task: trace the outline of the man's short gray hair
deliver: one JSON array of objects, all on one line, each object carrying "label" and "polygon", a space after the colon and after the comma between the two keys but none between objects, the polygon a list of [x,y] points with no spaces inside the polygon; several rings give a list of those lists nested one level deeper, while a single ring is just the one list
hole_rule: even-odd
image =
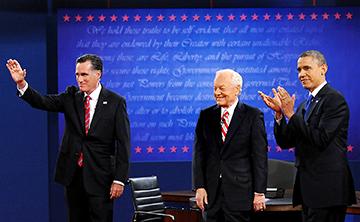
[{"label": "man's short gray hair", "polygon": [[216,76],[217,76],[222,73],[231,73],[232,75],[232,84],[235,86],[240,86],[240,90],[241,92],[243,80],[241,75],[237,72],[231,69],[221,69],[223,70],[219,70],[216,72]]},{"label": "man's short gray hair", "polygon": [[320,66],[324,64],[326,64],[327,66],[327,64],[326,60],[324,56],[320,51],[314,50],[309,50],[304,52],[298,57],[300,58],[307,57],[311,57],[316,60],[316,63]]}]

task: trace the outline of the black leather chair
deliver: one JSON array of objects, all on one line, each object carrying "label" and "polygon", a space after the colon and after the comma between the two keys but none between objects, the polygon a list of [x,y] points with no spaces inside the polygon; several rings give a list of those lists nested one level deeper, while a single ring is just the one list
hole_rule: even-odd
[{"label": "black leather chair", "polygon": [[268,178],[267,187],[275,187],[285,189],[292,189],[295,181],[296,172],[296,168],[293,162],[290,162],[281,160],[273,159],[269,159],[268,162]]},{"label": "black leather chair", "polygon": [[165,213],[165,207],[164,203],[162,199],[161,192],[158,183],[157,176],[148,176],[150,177],[129,178],[128,181],[131,187],[134,209],[135,210],[133,218],[133,222],[157,222],[164,221],[164,218],[168,218],[172,221],[175,221],[175,216]]}]

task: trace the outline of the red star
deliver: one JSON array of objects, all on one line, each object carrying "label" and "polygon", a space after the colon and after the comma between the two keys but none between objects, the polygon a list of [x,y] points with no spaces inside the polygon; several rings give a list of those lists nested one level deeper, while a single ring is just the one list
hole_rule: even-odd
[{"label": "red star", "polygon": [[134,17],[134,21],[136,22],[140,22],[141,18],[142,17],[138,14],[137,13]]},{"label": "red star", "polygon": [[63,21],[65,22],[69,22],[71,17],[66,14],[66,15],[63,16]]},{"label": "red star", "polygon": [[162,146],[161,145],[158,149],[159,154],[160,153],[164,153],[166,148]]},{"label": "red star", "polygon": [[294,152],[294,148],[290,148],[289,150],[288,148],[288,152]]},{"label": "red star", "polygon": [[220,14],[216,15],[217,22],[218,21],[223,21],[223,16]]},{"label": "red star", "polygon": [[177,149],[177,147],[173,146],[170,148],[170,152],[172,153],[176,153]]},{"label": "red star", "polygon": [[186,16],[185,14],[181,16],[181,21],[183,22],[187,21],[188,16]]},{"label": "red star", "polygon": [[230,21],[234,21],[235,20],[235,16],[232,14],[231,13],[228,17],[229,22]]},{"label": "red star", "polygon": [[244,13],[240,15],[240,21],[245,21],[247,17]]},{"label": "red star", "polygon": [[169,20],[174,22],[175,20],[176,22],[176,17],[173,13],[170,17],[169,15]]},{"label": "red star", "polygon": [[268,146],[267,148],[269,153],[271,150],[271,146]]},{"label": "red star", "polygon": [[129,20],[129,16],[126,14],[122,16],[122,21],[124,22],[128,22]]},{"label": "red star", "polygon": [[75,20],[76,22],[80,22],[82,18],[82,16],[80,16],[79,14],[75,16]]},{"label": "red star", "polygon": [[110,15],[111,21],[112,22],[116,22],[118,17],[118,15],[117,17],[114,13],[111,17]]},{"label": "red star", "polygon": [[253,21],[257,20],[255,21],[257,21],[258,19],[258,15],[255,13],[251,16]]},{"label": "red star", "polygon": [[334,14],[335,20],[340,20],[341,16],[341,14],[340,14],[337,12]]},{"label": "red star", "polygon": [[275,16],[275,20],[277,21],[281,20],[282,16],[281,14],[277,13]]},{"label": "red star", "polygon": [[210,21],[211,20],[211,16],[208,14],[206,15],[205,16],[205,21]]},{"label": "red star", "polygon": [[154,148],[150,146],[146,148],[148,154],[149,153],[153,153],[153,150]]},{"label": "red star", "polygon": [[153,17],[154,16],[152,16],[149,14],[145,17],[147,22],[151,22]]},{"label": "red star", "polygon": [[94,18],[94,16],[90,15],[87,16],[87,21],[90,22],[92,22]]},{"label": "red star", "polygon": [[310,16],[311,16],[311,20],[317,20],[318,15],[317,14],[313,12]]},{"label": "red star", "polygon": [[329,18],[329,14],[325,12],[325,13],[322,14],[323,21],[324,20],[328,20]]},{"label": "red star", "polygon": [[183,146],[182,148],[182,152],[185,153],[189,152],[189,147],[187,146]]},{"label": "red star", "polygon": [[135,153],[141,153],[141,149],[138,145],[135,149]]},{"label": "red star", "polygon": [[199,21],[200,17],[199,15],[195,14],[195,15],[191,17],[193,17],[193,21]]},{"label": "red star", "polygon": [[102,13],[98,18],[100,22],[105,22],[105,18],[106,18]]},{"label": "red star", "polygon": [[347,148],[347,152],[353,152],[353,148],[355,148],[351,145],[348,145]]},{"label": "red star", "polygon": [[160,14],[161,15],[157,16],[158,21],[162,21],[160,22],[164,21],[164,16]]},{"label": "red star", "polygon": [[270,16],[267,12],[264,16],[263,14],[264,20],[265,21],[269,21],[270,20]]},{"label": "red star", "polygon": [[282,151],[281,147],[277,146],[276,147],[276,152],[282,152]]},{"label": "red star", "polygon": [[346,18],[349,20],[351,20],[353,15],[349,12],[346,14]]},{"label": "red star", "polygon": [[289,20],[293,20],[294,15],[291,13],[290,12],[287,16],[288,21]]},{"label": "red star", "polygon": [[299,16],[299,20],[305,20],[306,15],[303,13],[302,13],[297,16]]}]

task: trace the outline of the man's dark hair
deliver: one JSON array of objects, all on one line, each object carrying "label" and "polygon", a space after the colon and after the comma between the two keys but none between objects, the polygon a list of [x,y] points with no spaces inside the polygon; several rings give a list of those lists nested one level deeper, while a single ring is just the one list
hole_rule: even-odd
[{"label": "man's dark hair", "polygon": [[103,69],[103,63],[100,57],[94,54],[85,54],[76,59],[76,64],[81,63],[83,63],[87,61],[90,61],[94,70],[99,70],[101,73],[102,75]]},{"label": "man's dark hair", "polygon": [[300,58],[307,57],[311,57],[316,60],[317,64],[320,66],[324,64],[327,64],[326,60],[323,54],[320,52],[316,50],[309,50],[304,52],[298,57]]}]

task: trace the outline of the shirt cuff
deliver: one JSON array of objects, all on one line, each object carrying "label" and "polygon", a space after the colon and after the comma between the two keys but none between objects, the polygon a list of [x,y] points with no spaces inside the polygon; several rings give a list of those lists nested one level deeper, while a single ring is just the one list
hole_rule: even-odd
[{"label": "shirt cuff", "polygon": [[25,82],[25,86],[22,88],[21,89],[17,87],[18,92],[19,90],[20,96],[19,94],[20,97],[24,95],[25,92],[28,88],[28,84],[29,83]]},{"label": "shirt cuff", "polygon": [[114,180],[113,183],[118,184],[122,186],[126,186],[125,185],[124,183],[120,181]]}]

